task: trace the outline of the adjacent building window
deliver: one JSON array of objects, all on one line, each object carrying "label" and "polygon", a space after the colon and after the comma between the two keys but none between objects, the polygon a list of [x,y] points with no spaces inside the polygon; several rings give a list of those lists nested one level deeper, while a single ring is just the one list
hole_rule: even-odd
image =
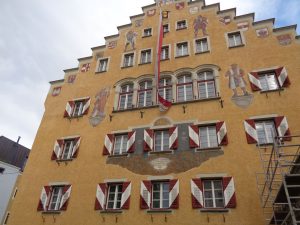
[{"label": "adjacent building window", "polygon": [[187,28],[187,24],[186,20],[180,20],[182,21],[178,21],[176,25],[176,29],[178,30]]},{"label": "adjacent building window", "polygon": [[165,60],[169,59],[169,46],[163,46],[161,49],[161,60]]},{"label": "adjacent building window", "polygon": [[200,126],[199,128],[199,132],[200,148],[211,148],[218,147],[218,143],[216,130],[216,126],[212,125],[214,126]]},{"label": "adjacent building window", "polygon": [[100,59],[99,62],[98,72],[103,72],[107,71],[108,65],[108,59]]},{"label": "adjacent building window", "polygon": [[130,54],[125,54],[124,56],[124,60],[123,67],[129,67],[133,66],[134,58],[134,53],[128,53]]},{"label": "adjacent building window", "polygon": [[152,104],[152,81],[148,80],[146,81],[144,81],[139,84],[138,99],[138,107],[142,107],[151,106]]},{"label": "adjacent building window", "polygon": [[143,36],[144,37],[148,37],[152,35],[152,29],[150,28],[146,28],[148,29],[144,29]]},{"label": "adjacent building window", "polygon": [[198,75],[198,95],[199,99],[202,99],[216,97],[216,91],[214,75],[212,71],[202,71],[204,72],[200,72],[196,75]]},{"label": "adjacent building window", "polygon": [[159,83],[159,87],[158,89],[160,96],[167,100],[167,101],[171,102],[172,100],[172,83],[171,78],[164,78],[160,79]]},{"label": "adjacent building window", "polygon": [[152,185],[152,208],[154,209],[158,209],[169,208],[169,182],[153,182]]},{"label": "adjacent building window", "polygon": [[261,85],[262,91],[275,90],[279,89],[279,87],[275,72],[266,72],[258,75],[259,76],[259,80]]},{"label": "adjacent building window", "polygon": [[132,108],[133,90],[133,84],[126,84],[121,87],[121,90],[119,98],[119,106],[118,108],[119,110],[128,109]]},{"label": "adjacent building window", "polygon": [[121,209],[122,190],[122,184],[108,184],[108,192],[106,208],[111,210],[120,209]]},{"label": "adjacent building window", "polygon": [[163,27],[163,33],[168,33],[169,31],[169,24],[164,24]]},{"label": "adjacent building window", "polygon": [[126,153],[127,151],[127,147],[128,135],[126,134],[122,135],[116,135],[115,138],[114,146],[113,155],[121,155]]},{"label": "adjacent building window", "polygon": [[164,151],[169,150],[169,130],[161,130],[159,131],[155,131],[154,134],[154,141],[155,145],[154,147],[154,151]]},{"label": "adjacent building window", "polygon": [[52,189],[50,200],[48,207],[48,210],[52,211],[59,210],[60,208],[60,204],[62,199],[63,191],[64,186],[53,186]]},{"label": "adjacent building window", "polygon": [[210,51],[209,50],[208,42],[207,38],[202,38],[204,39],[199,39],[195,41],[196,49],[196,53],[201,53]]},{"label": "adjacent building window", "polygon": [[237,32],[233,33],[229,33],[228,35],[229,47],[234,47],[243,45],[242,37],[240,32]]},{"label": "adjacent building window", "polygon": [[179,102],[182,101],[186,101],[193,100],[193,84],[192,80],[191,75],[187,74],[183,75],[182,74],[179,78],[178,76],[177,93],[177,99]]},{"label": "adjacent building window", "polygon": [[150,63],[151,61],[151,49],[147,49],[149,50],[145,50],[141,51],[141,62],[140,62],[141,64]]},{"label": "adjacent building window", "polygon": [[267,120],[265,121],[256,121],[255,124],[256,129],[258,138],[258,143],[261,144],[267,144],[272,143],[276,135],[277,137],[277,131],[276,133],[275,125],[273,120]]},{"label": "adjacent building window", "polygon": [[223,189],[222,180],[203,180],[204,201],[204,207],[207,208],[224,208],[224,204]]},{"label": "adjacent building window", "polygon": [[178,43],[176,46],[176,55],[177,57],[184,56],[188,55],[188,42],[184,42],[182,43]]}]

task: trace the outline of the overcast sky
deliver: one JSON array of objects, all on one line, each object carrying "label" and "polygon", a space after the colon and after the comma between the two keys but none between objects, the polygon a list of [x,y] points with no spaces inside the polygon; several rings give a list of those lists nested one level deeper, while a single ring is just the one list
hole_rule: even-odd
[{"label": "overcast sky", "polygon": [[[14,140],[21,136],[20,143],[26,147],[31,148],[44,111],[44,103],[49,87],[48,81],[63,79],[63,69],[77,67],[78,63],[77,58],[91,55],[90,48],[104,44],[104,36],[117,34],[117,26],[129,23],[129,16],[142,13],[141,7],[153,3],[153,0],[115,0],[111,1],[97,0],[53,0],[49,1],[39,0],[1,0],[0,5],[0,97],[1,101],[0,120],[0,134]],[[236,7],[238,15],[255,12],[255,21],[276,17],[276,27],[300,23],[300,0],[206,0],[206,4],[221,2],[221,9]]]}]

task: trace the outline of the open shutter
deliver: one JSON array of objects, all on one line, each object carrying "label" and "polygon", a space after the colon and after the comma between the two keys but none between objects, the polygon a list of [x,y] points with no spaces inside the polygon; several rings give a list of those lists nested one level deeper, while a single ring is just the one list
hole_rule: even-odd
[{"label": "open shutter", "polygon": [[84,115],[88,114],[88,112],[91,100],[92,99],[88,98],[84,101],[84,103],[82,111],[82,115]]},{"label": "open shutter", "polygon": [[39,201],[37,209],[39,211],[47,211],[47,206],[49,201],[51,190],[51,186],[44,186],[42,189],[41,195]]},{"label": "open shutter", "polygon": [[131,182],[124,182],[122,186],[122,191],[121,204],[121,208],[124,209],[129,209],[130,202],[131,186]]},{"label": "open shutter", "polygon": [[80,136],[79,138],[78,136],[76,139],[75,137],[74,144],[72,151],[72,158],[76,158],[78,154],[79,147],[81,140]]},{"label": "open shutter", "polygon": [[234,182],[232,177],[223,177],[223,181],[224,199],[224,204],[225,208],[235,208],[236,206],[236,197],[235,193]]},{"label": "open shutter", "polygon": [[70,117],[72,116],[72,112],[74,108],[75,103],[73,102],[75,101],[68,101],[66,105],[65,111],[64,113],[64,117]]},{"label": "open shutter", "polygon": [[289,79],[288,76],[287,71],[285,67],[281,67],[277,69],[276,68],[275,72],[278,80],[281,87],[287,87],[291,84]]},{"label": "open shutter", "polygon": [[189,133],[189,142],[190,148],[196,148],[200,146],[199,137],[199,127],[196,125],[191,125],[188,127]]},{"label": "open shutter", "polygon": [[244,124],[246,135],[248,145],[249,144],[257,143],[258,142],[258,138],[256,129],[255,122],[256,121],[252,120],[248,119],[250,120],[246,120],[245,119]]},{"label": "open shutter", "polygon": [[96,196],[95,205],[94,209],[97,210],[104,210],[105,208],[105,202],[107,190],[107,184],[105,183],[100,183],[97,185]]},{"label": "open shutter", "polygon": [[172,149],[177,149],[178,147],[178,127],[173,127],[169,129],[169,148]]},{"label": "open shutter", "polygon": [[192,203],[192,207],[195,208],[203,208],[203,188],[201,179],[192,179],[191,182],[191,187]]},{"label": "open shutter", "polygon": [[251,72],[247,75],[249,76],[250,84],[252,91],[260,91],[262,89],[259,79],[259,77],[257,72]]},{"label": "open shutter", "polygon": [[278,116],[280,117],[275,117],[274,120],[275,120],[275,124],[278,134],[280,137],[287,136],[289,136],[282,139],[285,141],[291,141],[291,137],[289,137],[291,134],[290,129],[289,129],[286,117],[282,116]]},{"label": "open shutter", "polygon": [[148,209],[150,208],[151,194],[151,181],[142,181],[141,184],[140,202],[140,208],[143,209]]},{"label": "open shutter", "polygon": [[144,132],[144,150],[145,152],[152,151],[153,149],[153,143],[154,131],[150,129],[145,129]]},{"label": "open shutter", "polygon": [[111,155],[112,153],[114,139],[114,135],[112,134],[107,134],[105,137],[103,151],[103,155]]},{"label": "open shutter", "polygon": [[173,179],[175,180],[170,180],[169,183],[169,208],[176,209],[180,208],[179,207],[179,183],[178,179]]},{"label": "open shutter", "polygon": [[227,145],[228,143],[227,131],[226,126],[224,121],[222,121],[217,123],[216,124],[216,129],[218,140],[218,144],[221,145]]},{"label": "open shutter", "polygon": [[61,200],[60,205],[60,210],[66,210],[67,208],[68,202],[71,192],[72,185],[68,185],[64,186]]},{"label": "open shutter", "polygon": [[64,140],[63,139],[59,139],[55,141],[54,148],[52,153],[51,160],[55,160],[59,159],[63,148],[64,142]]},{"label": "open shutter", "polygon": [[136,131],[133,131],[128,133],[127,149],[127,153],[133,153],[135,150],[135,143]]}]

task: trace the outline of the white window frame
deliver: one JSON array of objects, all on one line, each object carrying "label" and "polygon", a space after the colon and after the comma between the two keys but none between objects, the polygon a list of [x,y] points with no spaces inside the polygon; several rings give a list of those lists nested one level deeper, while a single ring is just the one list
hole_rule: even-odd
[{"label": "white window frame", "polygon": [[[207,179],[203,180],[203,192],[204,208],[224,208],[224,196],[223,183],[222,179]],[[205,195],[205,191],[208,191],[205,188],[205,182],[210,182],[211,184],[211,189],[208,190],[209,191],[211,192],[212,196],[211,198],[206,198]],[[222,199],[223,201],[223,206],[221,207],[217,207],[216,204],[216,200],[218,199]],[[208,199],[213,201],[213,207],[207,207],[206,204],[206,200]],[[216,189],[215,187],[215,183],[216,181],[221,182],[221,189]],[[215,191],[220,191],[222,194],[222,198],[217,198],[215,195]]]},{"label": "white window frame", "polygon": [[[153,31],[152,27],[148,27],[148,28],[143,29],[143,36],[141,37],[149,37],[153,35]],[[150,30],[150,34],[145,34],[146,29],[147,30]]]},{"label": "white window frame", "polygon": [[[75,139],[64,139],[63,150],[61,153],[61,155],[59,157],[60,160],[67,160],[72,158],[72,152],[74,147],[75,141]],[[66,149],[67,145],[66,147],[66,142],[71,144],[69,145],[68,149]],[[66,152],[67,151],[66,159],[65,156],[64,158]]]},{"label": "white window frame", "polygon": [[[138,64],[147,64],[152,63],[152,56],[153,58],[152,54],[153,56],[152,52],[152,48],[147,48],[149,49],[143,49],[140,51],[139,60],[140,63]],[[143,53],[147,52],[149,52],[150,50],[150,56],[148,56],[149,54],[147,53],[145,54],[147,54],[146,61],[143,62],[142,60],[143,58]]]},{"label": "white window frame", "polygon": [[[114,144],[113,151],[113,155],[120,155],[125,154],[127,150],[128,134],[116,134],[114,138]],[[117,138],[121,138],[120,147],[119,149],[116,149],[116,146]]]},{"label": "white window frame", "polygon": [[[177,102],[181,102],[190,101],[194,100],[194,93],[193,89],[194,91],[193,79],[193,75],[189,73],[185,73],[183,74],[179,74],[181,75],[177,76],[177,82],[178,80],[176,87],[176,98]],[[187,86],[190,85],[191,85],[192,91],[191,89],[192,99],[187,99]],[[179,87],[182,86],[183,86],[183,91],[184,95],[183,98],[184,98],[183,100],[179,100]],[[184,77],[184,83],[179,83],[179,79],[180,77]],[[190,76],[191,80],[190,82],[186,82],[186,76]]]},{"label": "white window frame", "polygon": [[[142,80],[144,81],[139,82],[139,87],[137,97],[138,95],[137,106],[140,107],[144,107],[151,106],[153,102],[152,100],[153,98],[153,81],[148,79],[146,80]],[[147,98],[149,94],[148,92],[151,91],[151,105],[147,104]],[[140,101],[140,94],[143,93],[144,93],[143,100],[142,100],[143,102],[143,106],[139,105]],[[141,83],[143,83],[146,82],[146,85],[144,89],[141,89]],[[151,87],[148,87],[148,82],[151,82]]]},{"label": "white window frame", "polygon": [[[175,54],[175,58],[180,57],[189,56],[190,51],[189,48],[189,42],[187,41],[183,41],[181,42],[175,43],[175,49],[174,47],[175,51],[174,49]],[[187,54],[184,54],[178,55],[178,45],[182,45],[183,44],[187,44]],[[183,54],[183,50],[184,49],[180,50]]]},{"label": "white window frame", "polygon": [[161,50],[161,54],[163,49],[164,48],[168,48],[168,58],[165,58],[161,57],[161,61],[165,60],[169,60],[171,57],[171,45],[170,44],[168,45],[163,45]]},{"label": "white window frame", "polygon": [[[216,141],[215,143],[212,143],[211,138],[212,138],[209,134],[209,128],[212,127],[213,127],[215,131],[216,131],[216,126],[215,124],[209,124],[205,125],[202,125],[198,127],[199,129],[199,138],[198,136],[200,145],[199,147],[200,149],[215,148],[219,146],[217,136],[217,132],[216,132],[215,133],[215,137],[214,137]],[[206,130],[206,134],[205,138],[208,144],[208,146],[201,146],[201,133],[200,129],[204,129],[205,128]],[[216,145],[213,145],[214,144]]]},{"label": "white window frame", "polygon": [[[262,91],[269,91],[276,90],[280,89],[280,87],[277,76],[276,75],[275,71],[264,71],[266,72],[262,72],[258,73],[259,82],[260,82],[262,89]],[[274,81],[276,85],[276,88],[271,88],[271,86],[269,81],[267,77],[267,76],[271,75],[272,75]],[[266,81],[267,87],[267,89],[264,89],[263,83],[265,82],[262,82],[262,78]]]},{"label": "white window frame", "polygon": [[[168,23],[164,24],[163,25],[163,33],[165,34],[169,32],[170,32],[170,24]],[[168,28],[168,30],[166,31],[164,31],[164,26],[167,26]]]},{"label": "white window frame", "polygon": [[83,99],[81,100],[74,100],[74,106],[72,110],[72,114],[71,117],[78,117],[83,115],[83,110],[85,102],[85,100]]},{"label": "white window frame", "polygon": [[[62,199],[64,186],[52,186],[51,196],[49,202],[48,207],[48,211],[56,211],[60,210],[60,204]],[[58,190],[57,198],[55,202],[53,201],[54,193],[54,192],[57,188]],[[54,202],[55,204],[54,210],[52,207],[51,207]]]},{"label": "white window frame", "polygon": [[[98,58],[97,62],[96,73],[98,72],[99,73],[103,72],[107,72],[109,68],[109,66],[110,58],[108,57],[104,57],[106,58]],[[101,61],[106,61],[106,65],[104,70],[102,69],[101,68]]]},{"label": "white window frame", "polygon": [[[119,67],[123,68],[126,68],[135,66],[135,58],[136,54],[135,51],[131,51],[133,52],[129,52],[123,53],[122,57],[121,66]],[[129,65],[125,66],[125,61],[126,55],[131,55],[129,54],[133,54],[132,64],[128,66]]]},{"label": "white window frame", "polygon": [[[170,150],[169,147],[169,130],[167,129],[161,129],[157,130],[154,130],[154,152],[161,152]],[[160,148],[158,149],[157,150],[156,143],[157,143],[156,136],[159,132],[160,134],[160,142],[158,147]],[[167,144],[167,149],[164,149],[164,139],[166,134],[167,134],[167,138],[168,137],[166,142]]]},{"label": "white window frame", "polygon": [[[200,38],[194,39],[194,53],[197,54],[206,53],[211,51],[210,46],[210,41],[209,37],[202,37],[204,38]],[[203,41],[201,40],[206,40],[207,44],[207,50],[205,51],[197,51],[197,41]]]},{"label": "white window frame", "polygon": [[[218,97],[217,96],[216,82],[214,72],[213,70],[204,70],[202,71],[198,71],[197,74],[197,87],[198,95],[198,99],[205,99]],[[209,82],[213,82],[214,86],[214,96],[208,96],[208,84]],[[205,93],[205,97],[204,98],[200,96],[200,89],[199,87],[201,83],[203,84],[204,82],[206,91]],[[202,74],[200,73],[204,73],[205,77],[205,80],[199,80],[199,74]],[[212,73],[213,79],[207,79],[207,74],[208,72]]]},{"label": "white window frame", "polygon": [[[173,100],[173,92],[172,77],[167,76],[165,77],[161,77],[160,80],[164,80],[164,82],[163,86],[160,87],[158,84],[158,93],[161,89],[163,93],[163,96],[160,97],[164,97],[163,98],[170,101],[171,103]],[[170,98],[172,99],[168,99],[166,98],[167,96],[167,90],[171,89],[169,90],[171,90],[171,93]],[[166,79],[169,79],[171,83],[170,85],[166,85]]]},{"label": "white window frame", "polygon": [[[124,110],[133,108],[134,89],[134,84],[132,83],[126,83],[128,84],[123,84],[120,88],[119,98],[118,103],[118,110]],[[124,108],[121,109],[120,107],[121,105],[121,97],[124,96],[125,96],[125,101]],[[132,95],[132,100],[131,105],[128,105],[129,94],[130,95]],[[127,91],[126,92],[122,92],[122,88],[124,86],[128,86],[126,87]],[[132,89],[130,92],[129,88],[131,84],[132,85]]]},{"label": "white window frame", "polygon": [[[177,20],[175,23],[175,28],[176,32],[178,30],[183,30],[188,28],[188,23],[186,19],[182,19],[184,20]],[[185,21],[183,22],[185,22],[185,26],[181,28],[178,27],[178,24],[181,22]]]},{"label": "white window frame", "polygon": [[[272,144],[274,140],[272,138],[270,139],[268,135],[266,134],[268,134],[266,126],[268,122],[268,124],[272,123],[273,133],[274,138],[273,136],[274,139],[276,135],[277,137],[277,133],[276,126],[274,120],[269,118],[270,119],[260,120],[255,120],[255,127],[257,132],[258,140],[258,144]],[[263,126],[264,137],[264,142],[262,143],[259,142],[260,140],[258,128],[258,124],[264,125]]]},{"label": "white window frame", "polygon": [[[106,203],[106,209],[109,210],[116,210],[121,209],[121,200],[122,199],[118,200],[118,196],[121,195],[122,197],[122,190],[123,184],[121,183],[110,183],[112,184],[108,184],[108,189]],[[111,187],[114,186],[115,186],[115,190],[113,194],[114,196],[114,197],[113,201],[110,200],[109,197],[111,193]],[[113,203],[113,208],[109,208],[108,205],[109,202],[114,202]],[[120,207],[117,207],[118,201],[120,205]],[[118,191],[119,187],[121,188],[120,192]]]},{"label": "white window frame", "polygon": [[[225,34],[225,36],[228,49],[229,48],[241,47],[246,45],[246,43],[243,31],[239,30],[237,30],[235,31],[229,32]],[[233,46],[230,45],[229,37],[230,35],[234,35],[235,34],[239,34],[241,39],[241,43],[242,42],[240,45],[236,45],[236,44]]]},{"label": "white window frame", "polygon": [[[167,207],[163,207],[163,185],[166,184],[168,185],[168,194],[169,192],[169,181],[154,181],[150,184],[152,185],[151,188],[151,208],[154,209],[165,209],[169,208],[169,203],[170,199],[169,198],[169,194],[167,195],[168,197],[164,200],[168,200],[168,205]],[[154,207],[154,187],[152,187],[156,184],[159,184],[160,185],[159,196],[159,207],[155,208]]]}]

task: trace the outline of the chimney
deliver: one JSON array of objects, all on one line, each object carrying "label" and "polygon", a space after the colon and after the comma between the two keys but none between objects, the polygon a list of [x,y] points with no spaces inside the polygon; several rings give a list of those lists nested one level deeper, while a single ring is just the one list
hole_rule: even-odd
[{"label": "chimney", "polygon": [[19,140],[22,138],[19,136],[18,135],[18,139],[16,143],[19,144]]}]

